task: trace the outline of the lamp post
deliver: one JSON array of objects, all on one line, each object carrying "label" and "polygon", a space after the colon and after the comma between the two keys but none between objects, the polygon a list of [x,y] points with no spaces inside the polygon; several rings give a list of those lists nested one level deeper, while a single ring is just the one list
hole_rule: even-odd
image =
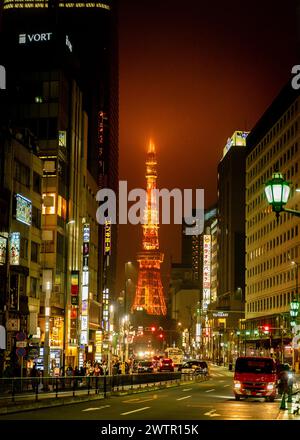
[{"label": "lamp post", "polygon": [[290,185],[289,187],[290,182],[286,181],[283,176],[281,172],[274,172],[271,178],[265,185],[265,194],[267,198],[268,203],[272,206],[272,210],[276,213],[277,220],[279,217],[280,212],[286,212],[296,216],[300,217],[300,211],[285,208],[285,206],[288,201],[290,194]]}]

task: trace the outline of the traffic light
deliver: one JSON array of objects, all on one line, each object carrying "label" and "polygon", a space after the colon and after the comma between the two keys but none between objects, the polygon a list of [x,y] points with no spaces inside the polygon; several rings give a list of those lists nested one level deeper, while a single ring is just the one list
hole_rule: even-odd
[{"label": "traffic light", "polygon": [[163,338],[163,334],[161,332],[159,335],[160,340],[161,339]]},{"label": "traffic light", "polygon": [[265,334],[269,333],[270,328],[269,325],[264,325],[263,327],[263,331]]},{"label": "traffic light", "polygon": [[155,326],[151,326],[151,331],[154,332],[155,332],[156,329]]}]

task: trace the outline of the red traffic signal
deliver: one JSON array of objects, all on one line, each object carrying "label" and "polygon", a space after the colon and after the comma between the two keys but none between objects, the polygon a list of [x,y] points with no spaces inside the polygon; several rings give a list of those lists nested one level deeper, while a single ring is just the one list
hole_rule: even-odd
[{"label": "red traffic signal", "polygon": [[151,326],[151,330],[153,333],[156,329],[155,326]]},{"label": "red traffic signal", "polygon": [[159,338],[163,339],[161,338],[163,338],[163,334],[161,332],[159,335]]}]

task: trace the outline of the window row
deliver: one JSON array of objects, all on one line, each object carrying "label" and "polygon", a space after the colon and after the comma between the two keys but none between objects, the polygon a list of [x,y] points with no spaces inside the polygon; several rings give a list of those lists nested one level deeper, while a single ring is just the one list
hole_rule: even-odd
[{"label": "window row", "polygon": [[252,313],[272,310],[272,309],[284,307],[288,306],[292,300],[294,296],[294,291],[290,292],[287,292],[276,295],[251,302],[247,304],[247,311],[248,313]]},{"label": "window row", "polygon": [[[294,227],[293,227],[289,230],[279,235],[275,238],[273,240],[267,241],[266,246],[266,251],[270,250],[276,246],[280,245],[291,239],[298,236],[298,225]],[[265,226],[249,236],[247,239],[247,244],[249,245],[255,243],[255,242],[264,238],[273,230],[273,222],[268,223],[270,224],[265,225]]]},{"label": "window row", "polygon": [[298,101],[295,101],[276,124],[273,127],[249,156],[247,162],[247,166],[249,166],[251,162],[253,162],[267,144],[271,142],[274,137],[280,132],[287,122],[289,122],[294,116],[298,109]]},{"label": "window row", "polygon": [[261,273],[263,273],[267,270],[271,270],[272,268],[276,268],[281,264],[291,263],[294,259],[298,258],[298,247],[295,247],[288,251],[269,259],[268,259],[262,263],[255,266],[250,269],[247,270],[247,276],[249,277],[257,275]]},{"label": "window row", "polygon": [[249,295],[258,293],[270,288],[276,287],[277,286],[294,280],[295,278],[295,269],[292,269],[285,271],[273,276],[269,277],[267,277],[264,279],[247,286],[247,294]]}]

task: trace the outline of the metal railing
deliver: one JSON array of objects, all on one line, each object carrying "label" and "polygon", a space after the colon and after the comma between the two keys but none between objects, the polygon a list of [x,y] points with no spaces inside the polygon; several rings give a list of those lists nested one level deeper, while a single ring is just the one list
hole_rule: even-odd
[{"label": "metal railing", "polygon": [[5,406],[12,403],[23,403],[43,400],[46,399],[57,399],[63,397],[88,396],[100,394],[104,397],[119,392],[132,392],[153,387],[162,387],[167,384],[178,385],[182,382],[191,381],[203,381],[209,378],[207,375],[203,374],[172,372],[165,372],[163,373],[137,373],[121,375],[103,376],[78,376],[22,378],[18,377],[10,378],[0,378],[0,406]]}]

